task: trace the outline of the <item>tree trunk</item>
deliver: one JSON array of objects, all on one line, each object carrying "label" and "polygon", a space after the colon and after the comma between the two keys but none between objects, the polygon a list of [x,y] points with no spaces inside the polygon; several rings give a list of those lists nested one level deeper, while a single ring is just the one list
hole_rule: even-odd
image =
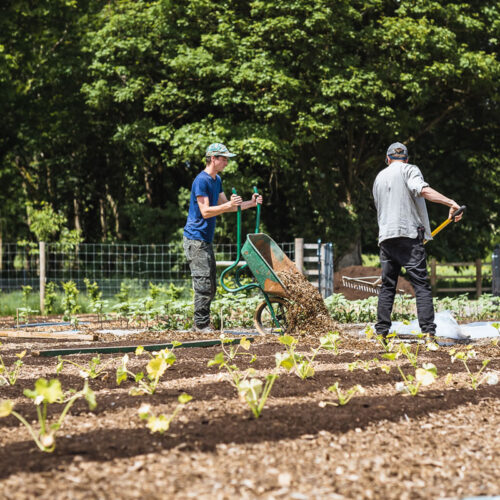
[{"label": "tree trunk", "polygon": [[100,215],[100,219],[102,234],[102,238],[100,239],[104,242],[105,242],[107,238],[107,224],[106,219],[105,208],[104,199],[100,198],[99,201]]},{"label": "tree trunk", "polygon": [[82,227],[81,226],[79,213],[80,209],[79,202],[77,198],[73,198],[74,214],[74,221],[75,229],[80,232],[82,231]]},{"label": "tree trunk", "polygon": [[116,236],[118,239],[122,239],[121,231],[120,228],[119,213],[118,206],[116,202],[109,191],[109,188],[107,184],[106,187],[106,197],[109,204],[111,208],[115,223],[115,232]]},{"label": "tree trunk", "polygon": [[358,237],[356,241],[352,241],[349,246],[345,253],[339,259],[336,267],[339,270],[343,268],[355,265],[362,265],[361,248],[361,239]]}]

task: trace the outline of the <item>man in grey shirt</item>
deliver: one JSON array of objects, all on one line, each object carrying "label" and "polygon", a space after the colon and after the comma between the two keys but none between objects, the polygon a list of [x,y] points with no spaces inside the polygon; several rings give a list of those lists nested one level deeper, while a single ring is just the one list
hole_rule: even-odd
[{"label": "man in grey shirt", "polygon": [[[397,142],[390,145],[386,154],[387,167],[378,174],[374,182],[373,193],[377,214],[379,229],[380,258],[382,269],[382,283],[379,295],[376,329],[377,334],[387,337],[391,324],[391,317],[397,282],[401,267],[405,268],[416,295],[418,320],[422,332],[434,336],[436,330],[432,294],[428,278],[424,240],[432,240],[425,200],[450,206],[449,215],[450,220],[460,207],[456,202],[434,190],[425,181],[419,168],[408,163],[408,150],[404,144]],[[461,220],[461,213],[454,221]]]}]

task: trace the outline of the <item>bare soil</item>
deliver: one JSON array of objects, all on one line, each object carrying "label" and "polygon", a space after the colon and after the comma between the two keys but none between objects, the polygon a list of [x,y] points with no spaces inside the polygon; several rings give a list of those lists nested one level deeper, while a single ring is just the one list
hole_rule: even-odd
[{"label": "bare soil", "polygon": [[[380,359],[383,353],[377,343],[356,337],[361,325],[343,326],[340,354],[326,353],[317,356],[314,377],[303,381],[293,374],[281,372],[260,418],[256,420],[218,369],[206,365],[221,348],[177,349],[177,362],[167,370],[154,396],[129,396],[133,381],[115,384],[115,373],[122,355],[100,355],[110,375],[89,382],[96,394],[98,406],[92,413],[83,401],[75,403],[58,436],[56,450],[51,454],[40,453],[19,421],[12,416],[0,420],[0,492],[4,499],[140,499],[189,498],[212,499],[410,499],[453,498],[500,493],[499,461],[500,439],[500,385],[483,385],[473,391],[462,363],[450,363],[449,347],[440,347],[437,352],[421,351],[420,360],[436,364],[440,378],[414,398],[395,391],[395,383],[401,379],[395,366],[388,375],[379,369],[349,371],[347,365],[356,360]],[[17,411],[31,421],[36,419],[35,405],[22,395],[25,388],[32,388],[37,377],[55,378],[57,359],[27,355],[21,376],[15,386],[0,386],[0,399],[13,399]],[[182,391],[193,396],[167,434],[151,434],[136,413],[142,403],[149,403],[156,412],[171,413]],[[274,354],[284,349],[276,337],[256,337],[250,349],[258,358],[252,366],[262,377],[275,367]],[[0,352],[9,366],[22,349],[34,350],[73,346],[74,342],[4,339]],[[319,406],[320,401],[337,401],[327,388],[338,381],[343,391],[360,384],[366,389],[344,406]],[[500,371],[500,349],[486,342],[473,346],[479,355],[469,366],[478,371],[483,359],[491,359],[488,369]],[[59,377],[65,390],[83,386],[77,367],[67,366]],[[319,343],[316,338],[303,338],[299,345],[302,353]],[[131,368],[135,371],[145,368],[146,358],[131,356]],[[189,338],[189,334],[163,333],[162,341]],[[93,355],[70,356],[75,361],[87,364]],[[242,369],[249,367],[245,357],[236,361]],[[131,341],[108,338],[107,345]],[[411,367],[399,359],[401,368],[409,374]],[[445,384],[446,373],[452,373],[452,382]],[[52,417],[61,407],[49,410]],[[144,337],[144,344],[156,339]]]}]

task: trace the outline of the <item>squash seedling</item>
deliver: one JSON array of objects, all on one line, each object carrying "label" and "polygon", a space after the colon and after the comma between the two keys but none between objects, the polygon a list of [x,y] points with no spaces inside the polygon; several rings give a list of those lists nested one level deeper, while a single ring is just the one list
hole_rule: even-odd
[{"label": "squash seedling", "polygon": [[[130,389],[129,393],[134,396],[146,394],[154,394],[157,388],[160,378],[164,374],[168,367],[173,365],[177,358],[172,351],[168,349],[163,349],[157,352],[149,353],[151,358],[146,366],[147,376],[142,371],[134,375],[127,367],[129,356],[126,354],[122,359],[122,363],[118,368],[116,374],[116,381],[118,386],[130,376],[139,386]],[[134,353],[138,356],[145,352],[143,347],[139,346]],[[182,344],[178,342],[174,342],[174,347]]]},{"label": "squash seedling", "polygon": [[238,393],[241,401],[246,402],[250,408],[255,418],[259,418],[275,381],[278,377],[276,371],[265,377],[265,384],[259,379],[255,377],[248,378],[241,381],[238,386]]},{"label": "squash seedling", "polygon": [[373,337],[381,346],[385,352],[389,353],[393,351],[395,344],[396,333],[390,333],[385,337],[381,335],[377,335],[374,329],[371,325],[366,325],[364,332],[367,340],[371,340]]},{"label": "squash seedling", "polygon": [[399,365],[397,367],[403,380],[404,381],[396,383],[395,387],[397,391],[409,394],[412,396],[416,396],[421,386],[428,386],[432,384],[437,377],[437,367],[432,363],[424,363],[421,368],[416,368],[414,376],[410,374],[406,375],[404,373]]},{"label": "squash seedling", "polygon": [[277,353],[276,358],[280,366],[284,368],[288,371],[292,371],[296,373],[298,377],[303,380],[314,376],[315,371],[313,365],[314,359],[321,350],[334,351],[337,355],[340,342],[340,334],[337,332],[329,332],[328,334],[320,338],[320,345],[316,348],[311,350],[311,355],[304,355],[296,353],[296,348],[298,344],[298,340],[289,335],[284,335],[279,338],[279,342],[283,344],[286,349],[286,353]]},{"label": "squash seedling", "polygon": [[229,375],[231,384],[235,387],[238,388],[240,382],[245,376],[234,362],[235,358],[238,356],[249,356],[250,358],[249,362],[252,363],[257,359],[256,355],[248,352],[240,352],[241,349],[248,351],[252,343],[245,337],[242,337],[239,344],[231,344],[228,350],[224,345],[231,342],[231,340],[225,338],[224,334],[220,335],[222,352],[217,353],[214,358],[207,363],[207,367],[218,366],[219,370],[225,369]]},{"label": "squash seedling", "polygon": [[471,386],[475,391],[479,385],[486,381],[490,385],[496,385],[498,382],[498,377],[495,372],[489,373],[482,373],[491,360],[487,359],[482,361],[482,365],[477,373],[472,373],[467,363],[470,359],[474,359],[477,355],[475,350],[471,346],[467,346],[465,350],[461,351],[454,348],[449,351],[452,363],[456,360],[460,360],[464,365],[471,382]]},{"label": "squash seedling", "polygon": [[88,378],[95,379],[102,376],[104,380],[107,378],[108,374],[105,367],[98,368],[101,362],[99,353],[96,357],[92,358],[90,362],[88,367],[77,363],[67,359],[64,359],[60,356],[58,356],[58,363],[56,369],[56,374],[59,374],[63,370],[64,363],[73,365],[79,369],[79,375],[84,379]]},{"label": "squash seedling", "polygon": [[374,359],[363,361],[365,360],[359,360],[352,362],[347,365],[349,371],[353,372],[354,370],[359,369],[365,371],[363,372],[367,372],[375,368],[379,365],[379,361],[378,358],[372,358]]},{"label": "squash seedling", "polygon": [[248,351],[252,343],[243,336],[237,346],[233,345],[228,349],[224,347],[225,343],[232,342],[221,334],[222,344],[221,342],[222,351],[215,356],[214,359],[208,362],[208,366],[218,366],[220,370],[225,368],[230,378],[230,383],[237,389],[240,400],[247,403],[251,410],[255,418],[259,418],[275,381],[278,377],[277,370],[280,362],[276,361],[276,369],[270,374],[265,377],[265,384],[255,376],[255,370],[249,369],[243,372],[233,362],[237,355],[251,356],[250,362],[254,362],[257,358],[254,354],[242,352],[238,352],[240,348]]},{"label": "squash seedling", "polygon": [[192,396],[185,393],[178,396],[178,404],[171,415],[167,415],[163,414],[155,415],[151,412],[151,408],[149,404],[144,404],[140,407],[138,413],[141,420],[147,420],[146,427],[153,433],[158,432],[161,434],[168,431],[173,420],[187,403],[192,400]]},{"label": "squash seedling", "polygon": [[[7,368],[1,355],[0,356],[0,385],[9,385],[13,386],[16,382],[23,364],[22,358],[26,355],[26,350],[24,350],[20,353],[16,353],[16,357],[18,358],[11,369]],[[2,345],[0,342],[0,346]]]},{"label": "squash seedling", "polygon": [[[71,407],[78,398],[85,398],[91,410],[96,407],[95,393],[89,388],[87,379],[85,380],[83,389],[77,392],[69,391],[74,393],[69,398],[65,398],[62,390],[60,381],[56,378],[49,381],[43,378],[39,378],[35,383],[34,390],[25,389],[23,394],[33,400],[36,406],[39,426],[39,431],[36,431],[32,425],[21,415],[14,410],[14,403],[9,400],[4,400],[0,402],[0,417],[6,417],[12,414],[15,417],[27,428],[38,448],[44,452],[53,452],[56,446],[56,433],[62,426],[64,420]],[[55,423],[49,425],[47,417],[47,406],[55,403],[61,404],[66,403],[59,417]]]},{"label": "squash seedling", "polygon": [[338,402],[324,401],[319,402],[319,406],[323,408],[328,405],[337,406],[342,406],[347,404],[351,400],[353,396],[357,393],[363,394],[365,391],[363,387],[359,384],[355,386],[344,392],[340,389],[339,382],[337,382],[333,385],[327,388],[328,391],[336,394]]}]

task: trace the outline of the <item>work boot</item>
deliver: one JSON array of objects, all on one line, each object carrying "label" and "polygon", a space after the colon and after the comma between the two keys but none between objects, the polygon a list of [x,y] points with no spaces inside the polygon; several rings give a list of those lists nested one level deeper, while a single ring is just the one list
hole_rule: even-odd
[{"label": "work boot", "polygon": [[436,336],[435,332],[426,332],[428,333],[422,332],[423,337],[426,342],[436,342],[437,337]]}]

